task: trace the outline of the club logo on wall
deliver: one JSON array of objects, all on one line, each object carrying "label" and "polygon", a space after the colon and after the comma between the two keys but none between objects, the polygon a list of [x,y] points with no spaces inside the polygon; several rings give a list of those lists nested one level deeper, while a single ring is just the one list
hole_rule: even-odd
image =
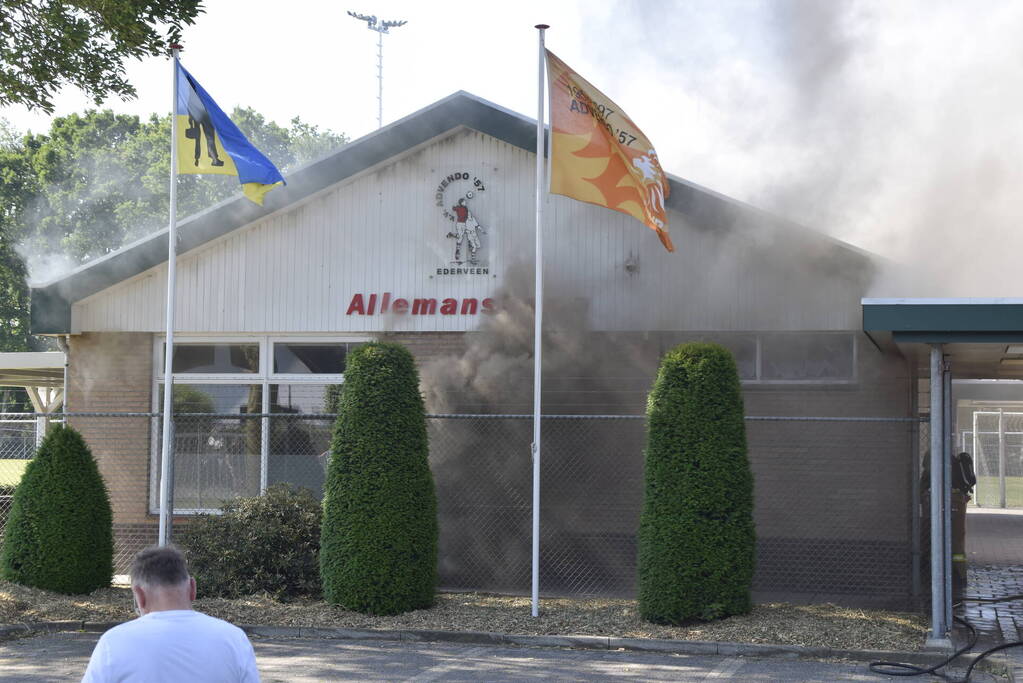
[{"label": "club logo on wall", "polygon": [[474,213],[474,208],[479,197],[486,189],[485,182],[465,170],[449,174],[440,181],[435,192],[435,204],[450,223],[449,228],[445,236],[452,251],[450,266],[436,269],[436,275],[458,275],[463,274],[484,275],[489,274],[489,268],[485,258],[483,237],[487,232]]}]

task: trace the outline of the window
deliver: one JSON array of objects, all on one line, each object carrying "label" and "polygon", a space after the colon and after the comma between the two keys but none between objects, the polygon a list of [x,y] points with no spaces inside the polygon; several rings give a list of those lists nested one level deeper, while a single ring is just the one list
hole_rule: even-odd
[{"label": "window", "polygon": [[273,372],[277,374],[343,374],[347,352],[347,344],[295,344],[282,342],[274,344],[274,365]]},{"label": "window", "polygon": [[757,361],[758,345],[756,335],[736,335],[715,340],[730,351],[735,359],[740,380],[755,380],[757,376]]},{"label": "window", "polygon": [[173,373],[212,374],[259,373],[259,346],[255,344],[187,344],[174,345]]},{"label": "window", "polygon": [[856,338],[852,332],[797,332],[771,333],[732,333],[726,332],[670,334],[665,350],[676,344],[688,341],[703,341],[717,343],[727,348],[735,359],[740,380],[745,384],[779,384],[788,383],[811,384],[833,384],[854,382],[856,378]]},{"label": "window", "polygon": [[850,334],[794,333],[790,334],[768,334],[760,336],[761,370],[761,380],[768,381],[852,381],[855,374],[855,352],[854,337]]},{"label": "window", "polygon": [[[242,495],[255,495],[273,483],[288,481],[321,494],[332,427],[330,418],[310,419],[304,416],[335,412],[344,378],[345,360],[350,350],[365,340],[316,339],[259,337],[240,339],[187,338],[175,342],[173,364],[174,379],[173,410],[175,415],[174,450],[174,513],[181,514],[218,510],[225,500]],[[150,512],[158,512],[161,463],[161,420],[154,420],[150,493]],[[154,351],[154,411],[162,412],[165,381],[163,373],[166,344],[159,340]]]}]

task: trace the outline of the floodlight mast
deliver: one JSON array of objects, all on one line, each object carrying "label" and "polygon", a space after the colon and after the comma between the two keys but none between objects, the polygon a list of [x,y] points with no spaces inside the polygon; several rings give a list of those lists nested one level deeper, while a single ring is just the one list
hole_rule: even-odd
[{"label": "floodlight mast", "polygon": [[408,22],[404,20],[378,20],[375,15],[365,15],[349,11],[348,15],[359,20],[365,21],[369,29],[378,32],[378,130],[382,125],[382,118],[383,66],[382,39],[383,35],[389,33],[390,28],[403,26]]}]

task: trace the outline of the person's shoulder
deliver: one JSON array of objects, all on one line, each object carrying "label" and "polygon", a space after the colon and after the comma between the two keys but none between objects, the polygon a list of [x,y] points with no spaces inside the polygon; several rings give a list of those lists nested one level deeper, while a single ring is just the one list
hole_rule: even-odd
[{"label": "person's shoulder", "polygon": [[225,620],[197,611],[192,612],[191,619],[195,621],[196,625],[209,630],[247,637],[242,629]]},{"label": "person's shoulder", "polygon": [[108,640],[130,634],[140,628],[140,618],[134,618],[130,620],[119,624],[108,629],[102,634],[101,638]]}]

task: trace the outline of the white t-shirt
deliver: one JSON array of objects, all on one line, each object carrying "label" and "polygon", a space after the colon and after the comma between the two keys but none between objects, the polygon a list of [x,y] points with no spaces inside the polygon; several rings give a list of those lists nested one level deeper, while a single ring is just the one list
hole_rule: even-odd
[{"label": "white t-shirt", "polygon": [[126,683],[135,681],[151,683],[211,682],[224,683],[259,683],[259,677],[252,645],[243,631],[225,621],[191,610],[154,611],[132,621],[117,626],[104,633],[95,647],[82,683]]}]

